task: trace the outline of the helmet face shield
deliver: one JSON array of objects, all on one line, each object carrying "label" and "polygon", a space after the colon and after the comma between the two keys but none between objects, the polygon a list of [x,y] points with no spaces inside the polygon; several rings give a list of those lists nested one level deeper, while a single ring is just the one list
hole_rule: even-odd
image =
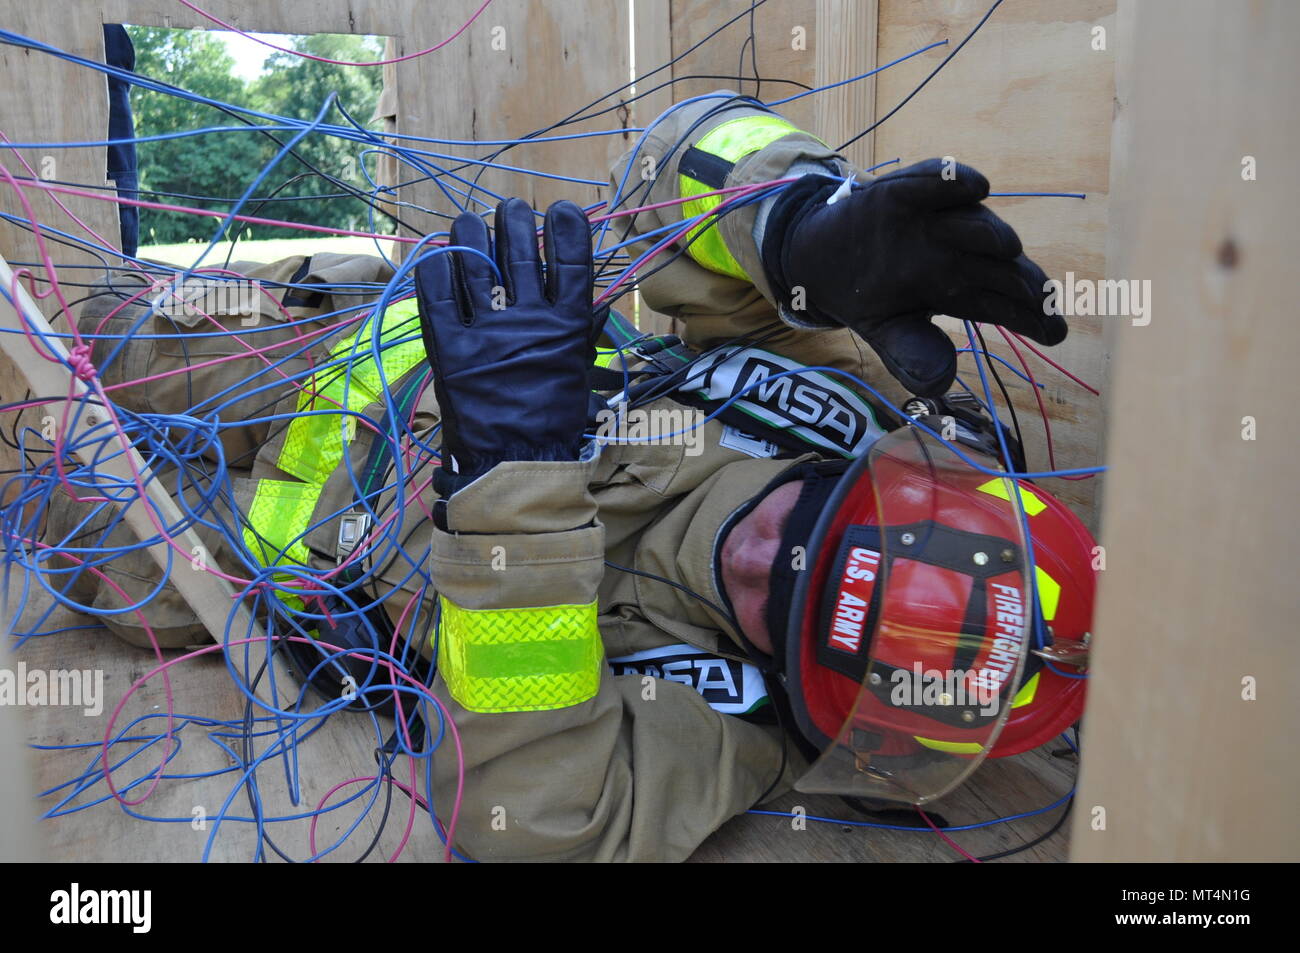
[{"label": "helmet face shield", "polygon": [[1011,711],[1028,654],[1033,610],[1019,492],[1015,482],[977,471],[940,442],[917,428],[907,427],[886,435],[846,474],[815,528],[809,546],[810,570],[802,574],[792,603],[790,636],[786,642],[786,670],[792,705],[802,734],[821,746],[822,753],[796,786],[800,791],[834,793],[915,804],[934,800],[963,782],[989,753]]}]

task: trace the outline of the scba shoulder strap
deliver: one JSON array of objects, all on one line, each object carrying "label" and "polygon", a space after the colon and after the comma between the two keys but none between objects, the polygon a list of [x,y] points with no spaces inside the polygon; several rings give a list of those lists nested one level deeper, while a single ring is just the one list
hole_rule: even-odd
[{"label": "scba shoulder strap", "polygon": [[772,443],[780,452],[803,453],[811,451],[852,459],[866,451],[880,436],[899,425],[891,416],[830,376],[773,352],[740,343],[699,354],[674,335],[642,336],[617,313],[611,312],[604,337],[623,349],[606,366],[593,369],[592,386],[597,390],[614,392],[601,407],[635,409],[665,396],[699,409],[741,434]]},{"label": "scba shoulder strap", "polygon": [[812,451],[848,459],[859,457],[883,434],[916,419],[947,439],[998,459],[1002,458],[996,429],[1001,428],[1018,470],[1024,470],[1023,450],[1006,424],[996,420],[974,394],[954,391],[939,398],[914,398],[904,405],[904,418],[867,400],[831,376],[759,347],[738,343],[699,354],[674,335],[644,335],[618,313],[611,310],[604,336],[612,345],[601,365],[593,368],[592,388],[614,396],[592,400],[596,409],[624,407],[631,410],[667,396],[701,410],[725,424],[732,431],[774,445],[778,452],[801,453]]}]

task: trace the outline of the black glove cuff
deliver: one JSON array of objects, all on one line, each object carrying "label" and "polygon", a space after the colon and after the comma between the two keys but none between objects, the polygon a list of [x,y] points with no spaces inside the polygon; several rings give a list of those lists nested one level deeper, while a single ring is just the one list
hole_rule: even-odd
[{"label": "black glove cuff", "polygon": [[[793,288],[799,284],[788,275],[787,237],[792,235],[805,216],[820,206],[839,188],[842,183],[817,174],[808,174],[790,184],[776,200],[766,222],[760,255],[765,274],[781,308],[792,312]],[[819,312],[809,301],[808,289],[804,288],[804,311],[821,323],[836,326],[842,324],[831,316]]]}]

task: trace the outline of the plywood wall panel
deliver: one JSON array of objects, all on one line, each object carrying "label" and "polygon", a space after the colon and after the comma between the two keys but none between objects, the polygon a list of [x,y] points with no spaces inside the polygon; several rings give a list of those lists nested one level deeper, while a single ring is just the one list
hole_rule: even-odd
[{"label": "plywood wall panel", "polygon": [[[1017,229],[1029,254],[1053,277],[1064,280],[1067,271],[1091,281],[1104,278],[1114,84],[1114,46],[1124,40],[1115,33],[1114,0],[1005,0],[981,30],[923,90],[874,133],[876,162],[898,158],[901,166],[932,156],[951,156],[984,172],[995,192],[1076,192],[1088,198],[990,198],[989,205]],[[987,0],[881,0],[877,60],[883,64],[940,39],[949,44],[878,74],[876,114],[883,116],[901,102],[989,11]],[[1058,468],[1090,466],[1100,462],[1100,438],[1105,422],[1103,402],[1026,353],[1036,377],[1047,386],[1040,392],[1048,411]],[[1108,365],[1102,324],[1124,318],[1071,317],[1069,339],[1047,354],[1104,393]],[[1048,470],[1044,428],[1030,386],[1004,372],[1030,446],[1030,469]],[[1052,479],[1044,483],[1095,527],[1097,480],[1071,481]],[[998,335],[986,330],[986,339],[994,352],[1017,363]],[[972,361],[965,358],[962,377],[973,389],[980,386]],[[1106,49],[1094,49],[1094,27],[1106,30]],[[964,345],[964,333],[957,321],[944,323]]]},{"label": "plywood wall panel", "polygon": [[[1300,226],[1283,208],[1295,204],[1294,157],[1300,149],[1300,120],[1277,99],[1300,86],[1300,66],[1291,47],[1300,27],[1300,6],[1281,0],[1229,5],[1201,0],[1122,0],[1118,137],[1107,271],[1151,280],[1155,305],[1149,326],[1114,327],[1113,407],[1106,448],[1111,469],[1103,514],[1107,560],[1100,582],[1089,706],[1083,729],[1084,762],[1073,826],[1072,859],[1083,861],[1166,862],[1295,861],[1300,853],[1295,807],[1300,778],[1291,734],[1300,712],[1291,677],[1300,666],[1295,569],[1300,560],[1294,501],[1300,478],[1300,431],[1295,418],[1294,356],[1300,348],[1300,328],[1279,292],[1292,280]],[[1243,157],[1255,158],[1256,178],[1243,178]]]}]

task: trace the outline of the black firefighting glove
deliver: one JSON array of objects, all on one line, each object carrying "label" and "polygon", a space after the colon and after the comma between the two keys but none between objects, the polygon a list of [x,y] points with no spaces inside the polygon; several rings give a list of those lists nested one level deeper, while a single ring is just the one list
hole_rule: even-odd
[{"label": "black firefighting glove", "polygon": [[592,254],[589,224],[581,209],[570,200],[550,205],[544,222],[545,273],[538,248],[533,211],[525,201],[515,198],[501,203],[496,210],[493,242],[481,217],[467,213],[460,215],[451,226],[450,244],[475,249],[497,263],[499,279],[488,260],[468,252],[455,251],[433,255],[416,266],[415,279],[422,332],[442,417],[442,464],[434,476],[434,487],[444,499],[504,460],[576,460],[580,454],[588,409],[588,377],[600,324],[592,305]]},{"label": "black firefighting glove", "polygon": [[849,326],[869,343],[892,374],[914,394],[940,396],[952,385],[956,372],[956,353],[950,338],[929,320],[936,313],[1003,326],[1048,347],[1062,342],[1068,330],[1062,317],[1045,308],[1047,275],[1024,254],[1016,231],[981,203],[990,190],[986,178],[971,167],[934,158],[859,185],[828,206],[827,202],[841,184],[822,175],[807,175],[791,184],[775,202],[765,229],[761,251],[764,269],[784,307],[797,312],[801,304],[817,324]]}]

